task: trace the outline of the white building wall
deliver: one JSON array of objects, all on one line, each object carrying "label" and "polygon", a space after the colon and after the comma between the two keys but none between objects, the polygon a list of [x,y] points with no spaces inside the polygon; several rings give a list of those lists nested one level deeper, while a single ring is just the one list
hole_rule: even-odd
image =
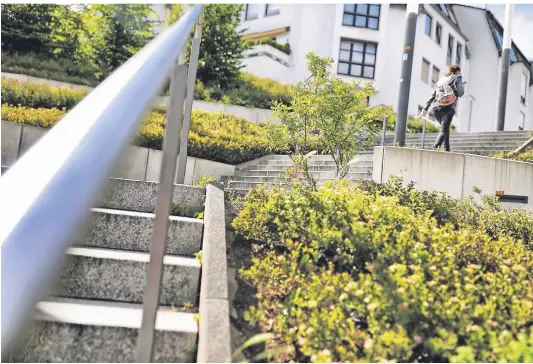
[{"label": "white building wall", "polygon": [[520,62],[511,64],[509,75],[506,108],[505,125],[504,130],[514,131],[519,130],[519,126],[522,126],[522,112],[525,116],[527,121],[529,115],[527,106],[528,102],[528,95],[526,95],[526,104],[521,103],[521,77],[525,72],[527,76],[527,82],[529,82],[529,71],[523,63]]},{"label": "white building wall", "polygon": [[265,78],[270,78],[278,82],[283,83],[287,83],[286,80],[291,77],[291,69],[277,61],[265,55],[246,58],[243,59],[242,64],[245,70],[250,73],[257,76]]}]

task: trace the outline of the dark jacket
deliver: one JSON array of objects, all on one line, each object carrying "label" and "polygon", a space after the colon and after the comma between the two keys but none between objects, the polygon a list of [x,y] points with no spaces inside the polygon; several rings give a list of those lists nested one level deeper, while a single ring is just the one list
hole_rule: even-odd
[{"label": "dark jacket", "polygon": [[[458,98],[464,95],[464,88],[461,76],[457,76],[453,74],[452,75],[446,76],[438,81],[435,85],[441,85],[450,84],[452,88],[455,92],[455,94]],[[431,106],[435,100],[436,96],[436,87],[433,88],[431,95],[423,111],[428,111]],[[455,102],[447,107],[452,107],[450,108],[456,109],[457,99]]]}]

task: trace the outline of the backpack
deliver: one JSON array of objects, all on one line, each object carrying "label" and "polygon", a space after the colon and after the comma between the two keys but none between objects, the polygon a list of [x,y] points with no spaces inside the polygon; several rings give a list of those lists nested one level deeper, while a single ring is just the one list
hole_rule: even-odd
[{"label": "backpack", "polygon": [[453,82],[455,81],[456,77],[452,77],[453,75],[445,78],[436,83],[434,87],[435,89],[435,103],[437,107],[443,107],[451,105],[456,102],[457,98],[455,91],[452,87]]}]

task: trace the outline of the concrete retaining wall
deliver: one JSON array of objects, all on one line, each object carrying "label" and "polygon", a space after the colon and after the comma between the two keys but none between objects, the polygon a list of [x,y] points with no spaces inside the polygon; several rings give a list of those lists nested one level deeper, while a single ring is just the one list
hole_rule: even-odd
[{"label": "concrete retaining wall", "polygon": [[374,151],[373,172],[373,180],[384,184],[392,174],[404,177],[404,184],[414,181],[418,189],[443,191],[456,198],[470,196],[479,197],[471,191],[476,187],[480,188],[486,195],[494,195],[498,189],[509,195],[528,196],[528,203],[506,202],[502,204],[507,207],[525,207],[533,212],[533,164],[475,155],[433,151],[394,147],[376,147]]},{"label": "concrete retaining wall", "polygon": [[[268,109],[252,108],[234,105],[233,105],[195,100],[193,102],[193,109],[209,112],[222,112],[236,116],[255,123],[262,123],[269,122],[279,124],[279,119],[272,116],[272,111]],[[93,88],[86,86],[78,85],[29,76],[18,74],[8,73],[2,72],[2,77],[24,81],[47,84],[58,87],[63,87],[77,89],[85,89],[92,90]],[[155,98],[154,104],[160,106],[168,106],[168,98],[160,96]]]},{"label": "concrete retaining wall", "polygon": [[[162,151],[134,146],[128,146],[111,177],[140,181],[157,182],[159,181],[160,170],[162,158]],[[36,127],[8,122],[2,120],[1,125],[1,163],[2,167],[9,167],[43,136],[49,130]],[[221,176],[233,176],[237,166],[192,157],[188,157],[187,161],[185,179],[185,184],[190,185],[195,181],[199,181],[203,174],[221,181]]]}]

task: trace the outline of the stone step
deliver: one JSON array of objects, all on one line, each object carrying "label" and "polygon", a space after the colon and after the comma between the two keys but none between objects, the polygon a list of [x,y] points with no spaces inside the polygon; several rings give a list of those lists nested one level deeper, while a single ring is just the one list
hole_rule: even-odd
[{"label": "stone step", "polygon": [[[283,185],[283,183],[265,182],[261,182],[239,181],[230,181],[226,183],[227,189],[234,190],[240,190],[247,191],[252,188],[258,187],[260,185],[265,185],[269,188],[271,188],[275,185]],[[372,179],[372,175],[368,174],[369,175],[361,175],[354,179],[359,179],[370,180]],[[319,184],[325,183],[323,182],[334,180],[332,179],[323,179],[319,181]]]},{"label": "stone step", "polygon": [[[315,162],[319,161],[321,162],[325,161],[329,161],[333,162],[333,157],[330,155],[314,155],[308,158],[310,162]],[[273,155],[269,157],[269,161],[280,161],[278,160],[287,161],[292,161],[289,155]],[[358,155],[360,161],[365,161],[372,160],[372,151],[365,151]]]},{"label": "stone step", "polygon": [[[450,139],[451,141],[460,142],[492,142],[496,141],[507,142],[518,142],[527,140],[529,138],[526,136],[510,136],[506,137],[490,136],[472,136],[456,137],[451,134]],[[422,135],[420,133],[419,135],[408,137],[406,137],[405,141],[413,141],[422,139]],[[436,132],[431,134],[426,134],[426,139],[436,139],[438,135]],[[392,144],[394,139],[393,137],[387,137],[385,141]],[[381,139],[375,141],[374,145],[381,144]]]},{"label": "stone step", "polygon": [[[96,205],[96,207],[119,210],[123,210],[153,213],[157,196],[158,183],[129,180],[124,179],[110,178],[106,192]],[[194,217],[204,209],[205,192],[205,188],[201,187],[184,185],[174,185],[173,203],[174,207],[172,214],[181,216]]]},{"label": "stone step", "polygon": [[[75,247],[67,250],[68,259],[53,290],[53,295],[63,297],[138,303],[142,303],[146,284],[147,269],[150,256],[149,253],[131,252],[119,250]],[[166,255],[164,259],[164,273],[161,288],[160,304],[165,305],[172,305],[181,306],[187,303],[196,305],[200,273],[200,264],[197,259],[170,255]]]},{"label": "stone step", "polygon": [[[236,173],[241,171],[256,170],[277,170],[284,171],[288,169],[287,168],[295,166],[291,162],[285,161],[276,161],[276,163],[268,164],[262,164],[254,165],[242,170],[236,170]],[[322,164],[313,164],[309,166],[309,171],[330,171],[336,169],[336,165],[332,162],[325,162]],[[356,168],[372,168],[374,162],[370,161],[363,162],[358,162],[352,165],[351,169]]]},{"label": "stone step", "polygon": [[[263,182],[267,183],[274,182],[278,181],[283,182],[285,179],[283,174],[279,174],[278,176],[233,176],[228,178],[227,181],[236,182]],[[372,173],[365,172],[363,173],[348,173],[344,178],[349,180],[358,179],[362,179],[366,177],[372,175]],[[330,180],[334,180],[336,176],[334,173],[328,173],[324,174],[312,174],[313,177],[321,181]]]},{"label": "stone step", "polygon": [[[506,136],[526,136],[530,134],[533,130],[524,130],[522,131],[501,131],[485,132],[463,133],[453,133],[451,134],[457,137],[472,136],[501,136],[499,137]],[[387,131],[386,136],[389,137],[394,137],[394,131]],[[421,133],[406,133],[406,137],[417,135],[421,135]],[[438,134],[436,133],[427,133],[430,134]]]},{"label": "stone step", "polygon": [[[271,169],[254,170],[246,170],[236,171],[234,176],[278,176],[285,175],[287,169],[283,168],[269,168]],[[325,176],[324,178],[328,178],[327,176],[336,176],[336,168],[330,168],[328,169],[314,170],[310,170],[310,173],[314,176],[318,175],[321,176]],[[349,173],[371,173],[373,169],[372,167],[359,167],[355,168],[351,168]]]},{"label": "stone step", "polygon": [[[77,238],[76,245],[89,247],[114,249],[141,252],[148,252],[151,244],[155,214],[149,213],[96,208],[92,210],[92,217],[84,233]],[[169,216],[168,238],[166,250],[167,254],[179,255],[192,257],[196,253],[200,251],[203,232],[203,219],[174,216]]]},{"label": "stone step", "polygon": [[[142,305],[70,299],[53,298],[37,304],[35,319],[30,328],[29,335],[20,348],[10,355],[9,362],[62,362],[66,363],[87,362],[122,362],[127,363],[135,362],[138,331],[141,325]],[[195,349],[198,331],[198,326],[192,313],[174,311],[169,308],[160,308],[157,314],[154,357],[154,362],[195,362]]]}]

